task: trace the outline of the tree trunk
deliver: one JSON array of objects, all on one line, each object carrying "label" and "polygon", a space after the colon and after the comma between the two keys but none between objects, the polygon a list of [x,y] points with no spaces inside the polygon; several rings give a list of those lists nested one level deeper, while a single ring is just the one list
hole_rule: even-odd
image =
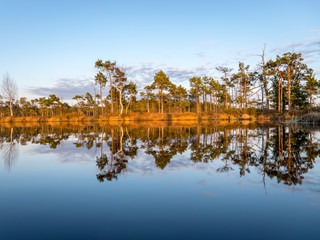
[{"label": "tree trunk", "polygon": [[[119,95],[115,94],[115,98],[116,102],[115,103],[117,104],[115,104],[117,107],[117,113],[119,113],[118,109],[119,111],[119,101],[118,96]],[[115,91],[115,93],[116,93],[116,92]]]},{"label": "tree trunk", "polygon": [[102,87],[100,84],[100,96],[101,104],[102,114],[104,114],[103,104],[102,91]]},{"label": "tree trunk", "polygon": [[245,84],[244,88],[245,92],[244,90],[245,94],[245,103],[246,105],[245,106],[246,110],[248,106],[247,95],[247,82],[245,78]]},{"label": "tree trunk", "polygon": [[269,105],[270,107],[269,102],[269,91],[268,91],[266,82],[264,82],[264,88],[266,100],[266,107],[268,111],[269,109]]},{"label": "tree trunk", "polygon": [[13,111],[12,104],[12,100],[8,101],[10,102],[10,114],[12,118],[13,116]]},{"label": "tree trunk", "polygon": [[113,109],[113,91],[112,82],[110,69],[109,71],[108,69],[110,81],[110,93],[111,97],[110,95],[111,99],[111,112],[112,114],[114,110]]},{"label": "tree trunk", "polygon": [[161,96],[160,87],[158,87],[158,91],[159,95],[158,98],[159,96],[158,104],[158,109],[160,114],[161,112]]},{"label": "tree trunk", "polygon": [[288,109],[290,112],[291,108],[291,85],[290,72],[290,68],[288,65],[287,73],[288,77],[287,75],[288,79]]},{"label": "tree trunk", "polygon": [[126,109],[126,113],[128,113],[128,110],[130,107],[130,113],[131,111],[130,105],[131,107],[132,95],[130,92],[130,99],[128,105]]},{"label": "tree trunk", "polygon": [[161,103],[162,101],[161,110],[162,115],[164,112],[164,99],[162,89],[161,92]]},{"label": "tree trunk", "polygon": [[122,88],[120,88],[118,89],[119,93],[119,97],[120,111],[120,117],[123,113],[123,109],[122,98]]},{"label": "tree trunk", "polygon": [[197,112],[199,115],[200,111],[200,103],[198,91],[198,88],[196,88],[196,100],[197,104],[196,102],[197,106]]},{"label": "tree trunk", "polygon": [[283,102],[283,79],[281,75],[281,80],[280,95],[280,110],[282,113],[284,109]]},{"label": "tree trunk", "polygon": [[228,109],[228,104],[227,101],[228,103],[227,96],[227,82],[226,73],[225,75],[225,80],[224,78],[225,82],[225,108]]},{"label": "tree trunk", "polygon": [[310,111],[312,107],[312,96],[313,98],[312,94],[312,90],[310,90],[310,98],[309,96],[310,102]]}]

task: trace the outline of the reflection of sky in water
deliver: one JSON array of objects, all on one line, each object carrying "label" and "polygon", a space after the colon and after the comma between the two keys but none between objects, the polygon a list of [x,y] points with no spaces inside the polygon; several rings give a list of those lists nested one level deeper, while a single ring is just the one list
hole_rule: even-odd
[{"label": "reflection of sky in water", "polygon": [[[207,163],[190,161],[191,151],[190,147],[181,154],[177,153],[164,169],[157,168],[153,156],[145,154],[145,149],[141,148],[141,140],[136,141],[139,147],[137,157],[128,160],[127,168],[116,180],[99,183],[96,178],[98,171],[95,157],[100,155],[100,148],[93,147],[89,149],[75,146],[76,138],[70,138],[51,150],[48,145],[30,144],[23,146],[16,144],[19,154],[10,172],[0,163],[0,228],[3,239],[97,239],[174,239],[237,239],[314,239],[320,232],[318,225],[320,218],[320,168],[319,159],[305,175],[301,185],[288,186],[266,176],[263,185],[263,173],[253,166],[249,167],[250,172],[240,178],[238,165],[230,164],[234,170],[227,172],[216,172],[226,164],[223,155],[217,160]],[[104,152],[110,155],[109,145],[103,144]],[[259,143],[258,139],[250,139],[255,144]],[[8,143],[3,143],[2,150]],[[254,146],[254,152],[259,150]]]}]

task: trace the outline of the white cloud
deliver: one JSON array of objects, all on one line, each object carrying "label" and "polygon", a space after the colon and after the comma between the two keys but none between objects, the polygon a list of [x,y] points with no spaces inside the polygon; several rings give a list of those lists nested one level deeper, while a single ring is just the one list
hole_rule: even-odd
[{"label": "white cloud", "polygon": [[38,96],[47,96],[51,94],[55,94],[56,96],[60,97],[64,100],[68,100],[72,99],[75,95],[82,95],[86,93],[86,92],[90,92],[93,93],[94,85],[94,81],[90,79],[66,79],[62,78],[57,80],[55,85],[47,87],[30,87],[26,89],[26,91],[33,95]]}]

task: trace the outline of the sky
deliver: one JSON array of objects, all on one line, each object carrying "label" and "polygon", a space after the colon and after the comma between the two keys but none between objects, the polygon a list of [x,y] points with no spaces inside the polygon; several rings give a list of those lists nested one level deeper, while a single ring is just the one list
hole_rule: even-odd
[{"label": "sky", "polygon": [[164,0],[160,1],[102,1],[98,0],[94,1],[32,1],[0,0],[0,78],[7,73],[16,81],[19,91],[19,97],[33,98],[55,94],[66,101],[77,94],[81,95],[94,90],[94,76],[97,72],[93,65],[97,59],[116,61],[119,66],[126,68],[128,79],[134,81],[140,89],[153,81],[153,73],[162,69],[174,83],[189,87],[188,79],[193,76],[209,75],[219,79],[221,75],[214,69],[221,65],[237,70],[239,61],[249,64],[252,70],[257,68],[264,45],[266,43],[266,60],[274,59],[276,55],[289,51],[301,52],[308,66],[314,69],[319,80],[320,72],[320,1],[313,0],[297,1],[233,1],[229,0],[219,1],[187,1]]}]

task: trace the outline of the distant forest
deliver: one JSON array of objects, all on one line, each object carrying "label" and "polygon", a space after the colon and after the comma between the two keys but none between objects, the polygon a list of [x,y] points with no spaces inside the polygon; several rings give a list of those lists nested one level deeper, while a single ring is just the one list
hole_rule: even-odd
[{"label": "distant forest", "polygon": [[[222,74],[221,79],[215,79],[210,76],[195,76],[189,79],[190,88],[188,89],[171,81],[164,71],[160,70],[150,80],[151,84],[144,87],[143,91],[138,92],[135,82],[127,78],[124,68],[118,67],[117,62],[99,60],[94,63],[98,73],[94,76],[95,83],[98,87],[98,92],[93,95],[89,92],[72,97],[76,102],[72,107],[54,94],[44,97],[29,100],[25,97],[17,98],[17,87],[14,81],[8,74],[4,76],[1,87],[0,110],[0,117],[14,116],[25,117],[49,117],[58,115],[73,114],[88,116],[96,116],[109,114],[114,115],[125,115],[133,112],[158,113],[182,113],[191,112],[200,114],[213,113],[245,113],[249,114],[264,113],[276,113],[316,111],[318,106],[315,101],[319,96],[320,82],[316,78],[314,71],[305,64],[301,53],[293,53],[289,52],[265,62],[264,50],[261,56],[261,60],[254,69],[240,61],[238,69],[234,70],[224,66],[217,67],[216,70]],[[107,95],[103,95],[103,89],[108,89]]]}]

